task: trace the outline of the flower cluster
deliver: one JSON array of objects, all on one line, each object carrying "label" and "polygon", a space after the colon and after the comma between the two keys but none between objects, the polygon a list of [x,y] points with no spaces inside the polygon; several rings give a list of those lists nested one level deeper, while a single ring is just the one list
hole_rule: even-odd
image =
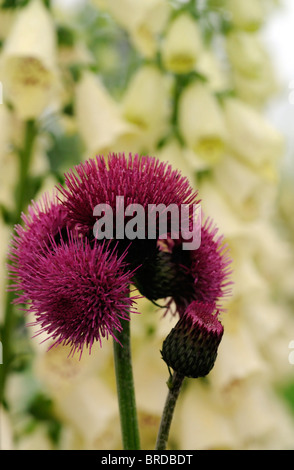
[{"label": "flower cluster", "polygon": [[[0,152],[1,284],[7,284],[6,256],[12,225],[18,223],[10,251],[11,288],[19,293],[18,302],[28,303],[36,339],[18,338],[24,321],[18,305],[7,303],[6,287],[0,288],[0,315],[4,358],[6,376],[6,429],[9,425],[18,438],[10,447],[27,448],[117,448],[121,443],[113,428],[119,427],[115,395],[109,375],[112,353],[111,342],[102,338],[117,337],[132,311],[143,313],[132,317],[134,363],[137,379],[137,400],[144,445],[150,448],[162,409],[162,397],[166,392],[162,377],[167,373],[165,361],[157,361],[160,349],[171,368],[177,367],[174,355],[178,341],[187,364],[202,345],[190,331],[212,334],[208,317],[225,330],[218,352],[218,360],[205,381],[190,381],[183,390],[177,425],[171,432],[176,448],[213,449],[217,448],[244,449],[293,448],[294,426],[282,399],[272,391],[292,378],[293,368],[288,359],[293,319],[293,236],[284,236],[293,217],[293,173],[287,171],[287,185],[279,184],[284,144],[280,134],[264,115],[264,105],[280,88],[261,32],[270,12],[272,18],[278,3],[271,0],[187,0],[87,0],[72,7],[61,7],[59,2],[5,0],[0,9]],[[115,214],[115,195],[123,195],[126,204],[199,204],[208,218],[201,225],[201,245],[193,251],[182,250],[182,240],[167,239],[127,240],[115,239],[102,241],[93,237],[94,207],[101,202],[109,204]],[[33,417],[28,409],[28,396],[38,402],[40,389],[48,391],[63,429],[57,442],[47,436],[52,423],[35,420],[32,433],[15,425],[14,410],[23,404],[22,423]],[[222,316],[222,297],[227,295],[230,269],[226,244],[232,253],[234,289]],[[48,342],[57,345],[44,355],[40,337]],[[17,377],[12,372],[15,355],[21,357]],[[42,199],[42,195],[61,183],[56,194]],[[20,215],[33,200],[42,202],[33,203],[21,224]],[[32,389],[32,369],[41,388]],[[168,311],[158,323],[158,306]],[[32,358],[27,355],[28,344],[34,347]],[[103,348],[96,350],[93,342],[103,342]],[[186,332],[192,340],[186,351]],[[108,161],[94,156],[111,154]],[[88,347],[92,356],[80,353]],[[285,223],[284,230],[277,226],[277,221]],[[133,158],[115,156],[123,152]],[[168,169],[167,162],[181,173]],[[217,232],[225,233],[226,243]],[[157,156],[140,158],[136,154]]]},{"label": "flower cluster", "polygon": [[83,351],[84,346],[92,348],[94,342],[110,335],[117,340],[116,333],[122,330],[121,320],[129,320],[135,296],[129,297],[129,287],[132,283],[143,293],[149,292],[151,300],[171,296],[181,317],[185,318],[186,308],[192,300],[216,303],[227,291],[230,261],[220,239],[215,238],[216,229],[211,227],[212,223],[205,223],[201,229],[202,241],[199,249],[184,253],[179,239],[175,241],[167,253],[159,243],[158,220],[156,232],[158,238],[142,240],[119,239],[115,236],[108,240],[98,240],[92,235],[95,222],[94,209],[97,204],[107,203],[115,209],[116,196],[122,196],[129,202],[139,204],[145,208],[151,204],[175,204],[178,208],[183,204],[191,204],[197,199],[197,192],[192,189],[187,179],[169,165],[154,158],[111,154],[107,160],[102,156],[81,164],[65,175],[65,186],[59,186],[59,193],[50,201],[46,195],[42,204],[35,204],[30,207],[28,216],[23,216],[24,226],[17,226],[11,250],[13,289],[22,292],[16,300],[20,303],[29,303],[29,311],[34,314],[41,333],[45,331],[54,340],[53,344],[71,344],[72,352]]}]

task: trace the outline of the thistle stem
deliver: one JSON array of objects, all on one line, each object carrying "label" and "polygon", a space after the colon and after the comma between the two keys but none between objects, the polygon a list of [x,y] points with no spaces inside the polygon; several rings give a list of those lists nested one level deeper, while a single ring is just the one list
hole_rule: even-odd
[{"label": "thistle stem", "polygon": [[118,342],[113,340],[115,370],[120,416],[122,438],[124,450],[140,450],[140,444],[136,406],[133,375],[131,352],[130,329],[130,321],[124,320],[123,319],[122,324],[123,329],[117,336]]},{"label": "thistle stem", "polygon": [[165,450],[167,445],[168,438],[172,420],[173,418],[175,408],[184,378],[184,376],[176,372],[175,371],[167,383],[169,389],[164,408],[162,416],[156,444],[156,450]]}]

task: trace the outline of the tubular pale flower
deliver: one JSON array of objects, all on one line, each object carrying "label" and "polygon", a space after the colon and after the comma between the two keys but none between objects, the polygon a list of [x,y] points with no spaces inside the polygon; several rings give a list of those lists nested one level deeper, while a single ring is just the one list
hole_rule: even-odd
[{"label": "tubular pale flower", "polygon": [[203,48],[201,34],[198,29],[197,24],[189,14],[183,13],[174,19],[169,27],[163,42],[161,51],[162,55],[163,63],[166,69],[176,73],[187,73],[195,69],[196,64]]},{"label": "tubular pale flower", "polygon": [[129,83],[122,99],[122,114],[127,121],[137,127],[140,137],[141,142],[138,142],[142,148],[151,148],[156,145],[158,141],[167,131],[169,124],[168,120],[170,115],[170,94],[168,88],[170,79],[160,71],[158,67],[151,65],[144,65],[135,72]]},{"label": "tubular pale flower", "polygon": [[248,33],[244,31],[232,31],[226,37],[226,49],[229,60],[234,70],[235,70],[244,76],[253,79],[257,77],[261,74],[265,64],[269,62],[268,54],[265,47],[256,33]]},{"label": "tubular pale flower", "polygon": [[240,0],[225,0],[225,7],[231,15],[231,20],[234,26],[241,29],[248,31],[254,31],[261,27],[264,20],[265,11],[265,7],[263,3],[258,0],[249,0],[245,3],[244,1]]},{"label": "tubular pale flower", "polygon": [[194,82],[185,88],[182,93],[179,100],[178,121],[179,128],[182,135],[187,146],[191,148],[198,156],[210,165],[212,165],[219,161],[225,150],[228,136],[222,111],[215,97],[208,87],[198,82]]},{"label": "tubular pale flower", "polygon": [[284,144],[282,136],[264,117],[260,112],[254,109],[247,104],[240,100],[231,98],[224,101],[223,109],[228,131],[230,134],[229,147],[237,156],[255,168],[261,168],[267,165],[272,165],[276,164],[278,158],[282,155]]},{"label": "tubular pale flower", "polygon": [[33,0],[25,7],[20,10],[17,17],[5,42],[1,59],[1,76],[5,89],[19,116],[23,119],[30,119],[39,116],[53,99],[57,97],[56,47],[55,28],[51,16],[41,0]]},{"label": "tubular pale flower", "polygon": [[128,122],[124,120],[117,104],[112,98],[96,75],[90,72],[84,72],[79,82],[76,87],[75,94],[76,116],[79,130],[86,146],[87,152],[91,155],[102,153],[107,149],[114,146],[116,142],[120,137],[134,134],[134,127]]},{"label": "tubular pale flower", "polygon": [[136,0],[113,0],[110,2],[103,2],[100,6],[111,14],[117,23],[127,31],[133,44],[142,55],[149,58],[154,57],[157,49],[157,37],[162,31],[168,19],[171,9],[169,3],[164,0],[142,0],[139,2]]}]

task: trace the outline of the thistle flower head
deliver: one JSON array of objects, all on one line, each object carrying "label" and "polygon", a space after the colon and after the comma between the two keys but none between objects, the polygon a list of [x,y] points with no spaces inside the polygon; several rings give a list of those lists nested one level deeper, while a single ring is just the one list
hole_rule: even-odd
[{"label": "thistle flower head", "polygon": [[[186,297],[176,294],[175,298],[179,311],[184,310],[191,301],[195,300],[207,303],[217,302],[231,293],[230,288],[232,282],[230,279],[231,271],[231,259],[229,255],[228,245],[224,241],[224,237],[218,234],[218,229],[214,224],[212,219],[206,219],[201,229],[201,243],[198,249],[191,251],[188,264],[182,267],[186,269],[190,281],[187,286]],[[220,310],[221,306],[217,305]]]},{"label": "thistle flower head", "polygon": [[[88,240],[75,237],[69,232],[65,242],[62,237],[57,243],[52,237],[50,249],[44,248],[42,254],[38,256],[35,266],[25,264],[18,268],[17,272],[19,279],[17,287],[25,292],[15,302],[29,301],[29,311],[35,315],[35,320],[32,324],[40,328],[38,334],[46,332],[53,341],[53,345],[61,344],[70,345],[73,354],[77,349],[81,354],[85,346],[91,351],[94,342],[99,341],[101,346],[101,338],[111,336],[116,340],[116,333],[122,330],[121,320],[129,320],[134,297],[129,297],[129,286],[131,274],[126,268],[123,257],[118,257],[114,250],[109,250],[105,243],[91,245]],[[26,269],[30,269],[30,276],[26,275]]]},{"label": "thistle flower head", "polygon": [[[113,239],[119,239],[118,249],[121,254],[128,248],[127,259],[132,269],[137,268],[152,259],[157,251],[157,238],[159,234],[158,223],[155,229],[155,236],[151,238],[147,235],[148,225],[147,217],[143,222],[146,238],[133,241],[117,235],[118,229],[116,216],[118,211],[117,202],[117,197],[123,197],[125,206],[133,204],[139,205],[146,215],[149,205],[156,206],[160,204],[165,207],[174,204],[178,207],[182,204],[191,204],[196,202],[197,192],[191,186],[188,179],[177,170],[173,170],[171,166],[152,157],[133,155],[127,157],[123,154],[110,154],[107,159],[101,156],[89,160],[75,167],[75,171],[71,171],[65,175],[65,186],[59,188],[63,198],[63,203],[68,213],[69,219],[78,229],[82,233],[89,237],[93,237],[93,228],[98,218],[94,213],[94,208],[100,204],[106,204],[111,208],[113,216]],[[125,226],[130,216],[123,214],[121,225]]]},{"label": "thistle flower head", "polygon": [[201,244],[196,250],[183,250],[181,240],[165,241],[165,249],[159,248],[153,257],[135,275],[136,284],[142,294],[153,301],[163,298],[170,297],[167,305],[176,304],[177,312],[182,315],[190,303],[194,301],[209,303],[217,303],[219,309],[223,309],[218,302],[230,293],[230,287],[232,283],[230,279],[231,270],[230,268],[231,260],[228,249],[223,237],[217,235],[218,230],[210,219],[206,219],[201,228]]},{"label": "thistle flower head", "polygon": [[145,210],[149,204],[163,204],[167,206],[171,204],[190,204],[196,201],[197,192],[193,190],[187,178],[181,175],[178,170],[173,170],[170,165],[152,157],[133,155],[127,157],[123,154],[110,154],[107,160],[102,156],[91,159],[75,167],[75,171],[71,171],[65,175],[65,187],[59,187],[60,191],[64,197],[64,204],[68,211],[71,221],[86,231],[92,230],[96,219],[93,213],[95,206],[101,203],[108,203],[115,212],[116,208],[116,196],[124,196],[126,205],[133,204],[140,204]]},{"label": "thistle flower head", "polygon": [[59,203],[55,194],[51,197],[46,193],[40,202],[33,202],[28,208],[28,214],[22,214],[23,225],[19,224],[15,226],[15,234],[11,240],[9,256],[11,263],[11,272],[16,272],[19,268],[26,267],[29,275],[30,268],[35,265],[37,255],[41,252],[44,245],[50,246],[50,239],[58,240],[62,234],[66,234],[67,218],[67,214],[63,205]]},{"label": "thistle flower head", "polygon": [[215,304],[193,301],[187,308],[176,325],[171,331],[163,343],[162,352],[162,357],[166,364],[174,370],[184,376],[196,378],[205,376],[210,372],[214,365],[217,355],[217,350],[223,335],[223,327],[218,318],[219,311],[215,311]]}]

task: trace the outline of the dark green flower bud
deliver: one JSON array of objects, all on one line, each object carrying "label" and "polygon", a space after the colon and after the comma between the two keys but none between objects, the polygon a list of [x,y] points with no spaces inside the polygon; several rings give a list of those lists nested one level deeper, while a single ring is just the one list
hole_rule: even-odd
[{"label": "dark green flower bud", "polygon": [[206,376],[212,369],[216,360],[218,347],[222,338],[224,329],[218,318],[218,311],[214,315],[215,308],[215,304],[211,304],[194,301],[188,307],[183,315],[164,341],[161,353],[163,359],[167,365],[177,372],[187,377],[197,378]]}]

